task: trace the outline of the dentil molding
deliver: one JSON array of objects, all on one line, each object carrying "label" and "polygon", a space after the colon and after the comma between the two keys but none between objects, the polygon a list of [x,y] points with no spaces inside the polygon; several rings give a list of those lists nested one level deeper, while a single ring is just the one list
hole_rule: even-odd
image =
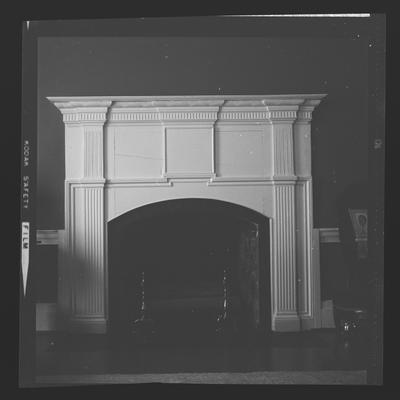
[{"label": "dentil molding", "polygon": [[104,123],[109,112],[108,120],[117,123],[130,122],[134,121],[145,123],[182,121],[199,122],[206,121],[213,122],[218,121],[266,121],[285,122],[296,121],[306,123],[310,121],[312,112],[325,95],[316,94],[298,95],[242,96],[139,96],[132,97],[128,96],[92,97],[47,97],[63,113],[63,121],[68,124],[93,123]]}]

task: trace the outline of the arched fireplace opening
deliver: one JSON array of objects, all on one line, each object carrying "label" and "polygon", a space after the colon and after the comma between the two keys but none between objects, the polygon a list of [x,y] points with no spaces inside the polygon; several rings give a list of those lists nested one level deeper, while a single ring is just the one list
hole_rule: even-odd
[{"label": "arched fireplace opening", "polygon": [[224,334],[240,339],[264,335],[271,330],[269,264],[269,220],[264,215],[239,205],[217,200],[197,199],[178,199],[149,204],[126,213],[109,222],[108,226],[109,266],[109,334],[115,343],[135,342],[139,337],[142,341],[167,344],[188,342],[193,343],[210,343]]}]

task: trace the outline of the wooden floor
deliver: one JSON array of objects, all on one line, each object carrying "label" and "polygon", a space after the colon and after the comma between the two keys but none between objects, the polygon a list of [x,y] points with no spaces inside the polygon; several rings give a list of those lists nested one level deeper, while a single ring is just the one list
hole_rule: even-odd
[{"label": "wooden floor", "polygon": [[38,376],[36,380],[36,385],[40,387],[59,386],[109,384],[127,384],[150,383],[189,384],[212,384],[247,385],[251,384],[262,385],[354,385],[365,385],[367,382],[367,374],[365,370],[359,371],[268,371],[246,372],[192,373],[148,374],[101,374],[71,375],[56,375]]},{"label": "wooden floor", "polygon": [[132,376],[147,374],[158,374],[167,380],[175,379],[172,374],[179,374],[186,379],[197,379],[201,376],[206,376],[210,379],[226,379],[226,373],[238,374],[236,378],[260,380],[269,378],[262,372],[295,372],[288,378],[288,383],[298,383],[297,372],[307,372],[303,377],[304,383],[314,382],[319,371],[324,372],[332,382],[344,379],[343,370],[354,375],[353,384],[359,383],[364,380],[368,357],[368,349],[362,337],[347,339],[334,330],[316,330],[302,333],[272,333],[264,343],[228,343],[216,345],[163,344],[142,346],[128,346],[110,347],[107,335],[88,335],[70,336],[41,333],[37,334],[37,347],[36,374],[44,385],[54,383],[79,381],[90,375],[93,382],[97,382],[103,378],[104,382],[122,379],[133,380]]}]

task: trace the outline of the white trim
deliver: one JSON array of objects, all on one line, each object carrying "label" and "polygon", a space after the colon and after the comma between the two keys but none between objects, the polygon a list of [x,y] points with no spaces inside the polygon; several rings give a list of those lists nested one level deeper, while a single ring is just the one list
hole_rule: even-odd
[{"label": "white trim", "polygon": [[58,245],[59,243],[59,234],[58,230],[37,230],[36,233],[36,244],[39,245]]},{"label": "white trim", "polygon": [[176,96],[76,96],[70,97],[56,96],[58,97],[50,96],[46,98],[53,103],[59,108],[73,108],[87,105],[92,107],[119,106],[116,102],[123,102],[126,106],[130,107],[134,105],[139,107],[180,106],[189,102],[190,106],[220,106],[222,105],[227,106],[231,105],[231,100],[235,107],[240,99],[242,105],[248,104],[252,106],[256,104],[285,105],[301,104],[308,100],[320,100],[326,96],[326,94],[285,94],[283,95],[216,95]]},{"label": "white trim", "polygon": [[312,281],[313,290],[311,294],[312,296],[312,304],[314,320],[314,328],[321,328],[322,321],[321,318],[321,309],[322,305],[321,300],[321,292],[320,257],[319,234],[318,229],[312,229],[311,236],[311,257],[312,275],[309,280]]},{"label": "white trim", "polygon": [[122,187],[144,187],[149,186],[147,187],[158,186],[172,186],[172,183],[166,178],[161,177],[159,178],[148,178],[145,177],[141,178],[114,178],[106,180],[105,189],[109,188]]},{"label": "white trim", "polygon": [[320,243],[340,243],[340,241],[339,228],[335,227],[331,228],[319,228],[319,233]]},{"label": "white trim", "polygon": [[267,185],[273,185],[274,181],[269,177],[255,177],[257,176],[251,177],[252,176],[247,177],[243,176],[244,177],[224,177],[216,176],[212,178],[207,182],[207,186],[244,186],[248,185],[252,186]]},{"label": "white trim", "polygon": [[215,174],[211,172],[183,172],[185,173],[177,172],[168,172],[164,174],[165,179],[166,178],[181,179],[189,178],[190,179],[197,179],[206,178],[213,179],[214,176],[215,178]]}]

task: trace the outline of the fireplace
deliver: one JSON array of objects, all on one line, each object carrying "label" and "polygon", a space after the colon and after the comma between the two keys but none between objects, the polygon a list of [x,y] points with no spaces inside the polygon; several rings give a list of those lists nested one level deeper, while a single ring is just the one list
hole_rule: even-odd
[{"label": "fireplace", "polygon": [[[192,300],[197,299],[195,310],[199,320],[206,303],[210,305],[213,317],[220,301],[221,279],[225,262],[236,266],[229,271],[233,302],[246,297],[245,290],[232,277],[248,264],[253,254],[258,254],[256,290],[242,314],[252,324],[277,331],[293,331],[320,327],[319,265],[314,259],[312,208],[311,145],[311,126],[312,112],[325,95],[304,95],[244,96],[70,97],[49,98],[61,112],[65,126],[65,229],[61,234],[57,309],[59,330],[105,333],[128,322],[131,317],[124,319],[138,305],[134,295],[125,297],[126,301],[118,301],[118,285],[122,285],[124,273],[128,274],[126,282],[132,285],[132,293],[137,293],[138,274],[144,273],[149,294],[159,292],[159,298],[150,295],[149,305],[160,318],[162,307],[172,310],[174,304],[188,311]],[[187,259],[184,253],[177,251],[168,228],[176,218],[176,241],[187,241],[192,235],[193,241],[184,244],[204,257]],[[233,250],[230,263],[222,254],[218,262],[209,253],[213,251],[222,252]],[[242,246],[258,239],[259,252],[250,253]],[[213,233],[222,231],[219,249],[211,249]],[[128,232],[119,247],[120,259],[115,252],[117,238],[125,228]],[[166,278],[162,290],[156,276]],[[205,214],[200,218],[196,212],[196,206]],[[173,261],[174,250],[182,259]],[[211,210],[219,206],[219,217]],[[169,261],[161,263],[163,252]],[[121,314],[114,310],[119,307],[125,307]],[[181,216],[190,210],[187,221]],[[152,217],[142,217],[151,210]],[[205,248],[197,247],[202,240]],[[202,234],[208,229],[210,236]]]},{"label": "fireplace", "polygon": [[269,236],[269,221],[265,216],[244,207],[222,201],[206,199],[179,199],[155,203],[137,208],[118,217],[108,223],[109,307],[109,330],[116,341],[121,342],[135,338],[133,322],[142,318],[152,322],[152,332],[148,339],[157,342],[176,342],[213,340],[228,334],[232,337],[256,337],[270,329]]}]

